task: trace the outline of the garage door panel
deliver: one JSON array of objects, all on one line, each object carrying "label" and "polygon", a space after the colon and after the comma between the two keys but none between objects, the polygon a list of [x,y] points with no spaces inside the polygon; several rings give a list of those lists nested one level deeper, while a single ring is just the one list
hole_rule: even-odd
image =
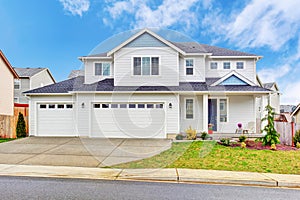
[{"label": "garage door panel", "polygon": [[130,137],[139,138],[165,138],[165,113],[164,109],[148,109],[146,108],[142,109],[136,108],[132,109],[127,107],[126,109],[122,108],[113,108],[97,109],[93,108],[92,113],[92,124],[91,137],[109,137],[132,138]]},{"label": "garage door panel", "polygon": [[[48,103],[41,103],[43,104],[38,104],[37,109],[37,136],[76,136],[75,120],[74,117],[73,105],[69,103],[54,103],[56,104],[51,103],[47,104]],[[58,105],[63,105],[63,108],[59,108]],[[54,106],[54,108],[49,108],[50,105]],[[68,104],[68,109],[67,107]]]}]

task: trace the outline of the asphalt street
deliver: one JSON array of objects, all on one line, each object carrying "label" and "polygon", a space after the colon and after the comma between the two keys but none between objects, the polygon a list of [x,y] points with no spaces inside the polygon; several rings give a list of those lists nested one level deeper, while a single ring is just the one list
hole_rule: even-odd
[{"label": "asphalt street", "polygon": [[254,187],[238,186],[218,185],[196,184],[184,184],[174,183],[152,182],[120,181],[84,180],[86,179],[65,179],[43,178],[19,177],[12,177],[0,176],[0,183],[1,199],[11,200],[28,199],[111,199],[128,199],[132,200],[137,199],[205,199],[235,199],[239,200],[258,199],[270,199],[274,200],[285,199],[299,199],[300,195],[300,190],[294,189],[274,188]]}]

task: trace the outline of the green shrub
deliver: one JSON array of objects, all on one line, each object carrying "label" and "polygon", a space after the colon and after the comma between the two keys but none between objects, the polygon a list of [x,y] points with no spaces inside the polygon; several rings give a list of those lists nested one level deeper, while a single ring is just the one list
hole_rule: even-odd
[{"label": "green shrub", "polygon": [[247,138],[245,135],[241,135],[240,137],[239,135],[239,142],[245,142]]},{"label": "green shrub", "polygon": [[196,133],[196,129],[192,129],[190,125],[189,128],[185,131],[187,136],[187,139],[190,140],[195,140],[197,135]]},{"label": "green shrub", "polygon": [[202,132],[200,137],[204,140],[208,138],[209,137],[207,132]]},{"label": "green shrub", "polygon": [[299,149],[300,147],[300,143],[298,141],[296,144],[296,148]]},{"label": "green shrub", "polygon": [[280,143],[279,136],[280,138],[280,135],[276,130],[274,126],[274,119],[275,113],[270,105],[268,105],[265,107],[265,111],[267,111],[267,113],[263,119],[261,120],[269,122],[267,124],[262,131],[263,132],[264,132],[267,134],[263,137],[258,139],[261,141],[262,141],[263,145],[270,145],[275,144],[275,145]]},{"label": "green shrub", "polygon": [[222,145],[226,146],[230,146],[230,138],[221,138],[220,141]]},{"label": "green shrub", "polygon": [[21,137],[26,137],[26,126],[24,118],[22,113],[19,112],[17,124],[16,131],[16,135],[18,138]]},{"label": "green shrub", "polygon": [[183,140],[184,136],[181,134],[177,134],[179,135],[176,135],[175,139],[178,140]]},{"label": "green shrub", "polygon": [[297,130],[294,137],[293,138],[294,145],[296,146],[297,143],[300,143],[300,130]]}]

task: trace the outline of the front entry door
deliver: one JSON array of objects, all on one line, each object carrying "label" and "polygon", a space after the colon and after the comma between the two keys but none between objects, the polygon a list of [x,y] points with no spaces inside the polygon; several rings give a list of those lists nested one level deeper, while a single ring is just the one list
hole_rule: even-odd
[{"label": "front entry door", "polygon": [[217,99],[208,99],[208,122],[209,124],[213,124],[213,131],[217,131]]}]

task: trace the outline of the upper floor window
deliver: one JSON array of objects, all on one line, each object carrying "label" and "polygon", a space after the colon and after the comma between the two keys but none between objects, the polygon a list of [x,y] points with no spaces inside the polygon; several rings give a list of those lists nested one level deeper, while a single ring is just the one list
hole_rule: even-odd
[{"label": "upper floor window", "polygon": [[193,71],[194,65],[194,60],[192,59],[186,59],[185,62],[186,71],[186,75],[193,75],[194,73],[193,74],[194,69]]},{"label": "upper floor window", "polygon": [[111,66],[110,63],[104,62],[100,62],[102,63],[95,63],[95,76],[109,76],[110,74],[110,70]]},{"label": "upper floor window", "polygon": [[144,75],[148,76],[153,75],[159,75],[159,57],[134,57],[133,60],[133,74],[136,75]]},{"label": "upper floor window", "polygon": [[21,86],[19,85],[21,85],[20,80],[15,79],[14,82],[14,89],[18,89],[16,90],[20,89]]},{"label": "upper floor window", "polygon": [[210,65],[210,69],[217,69],[218,67],[218,63],[216,62],[211,62]]},{"label": "upper floor window", "polygon": [[244,69],[244,62],[237,62],[236,65],[236,69]]},{"label": "upper floor window", "polygon": [[230,69],[230,62],[224,62],[223,65],[223,69]]}]

